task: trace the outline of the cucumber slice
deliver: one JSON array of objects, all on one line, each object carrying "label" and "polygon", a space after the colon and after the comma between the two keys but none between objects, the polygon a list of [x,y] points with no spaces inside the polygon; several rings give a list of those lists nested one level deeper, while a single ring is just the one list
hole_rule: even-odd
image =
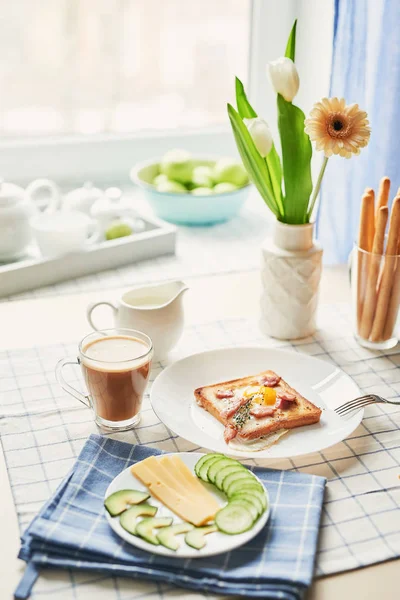
[{"label": "cucumber slice", "polygon": [[219,470],[215,478],[215,484],[218,489],[222,490],[222,483],[225,477],[235,472],[243,471],[245,469],[244,466],[239,463],[235,462],[234,464],[229,464]]},{"label": "cucumber slice", "polygon": [[136,531],[136,525],[137,517],[141,516],[152,517],[157,513],[158,508],[154,506],[144,503],[137,505],[133,506],[121,514],[119,521],[122,527],[131,534],[135,535]]},{"label": "cucumber slice", "polygon": [[220,461],[220,460],[226,458],[222,455],[213,455],[211,456],[210,456],[209,460],[205,461],[198,471],[198,477],[203,480],[203,481],[208,483],[209,482],[208,475],[209,468],[216,462]]},{"label": "cucumber slice", "polygon": [[[229,484],[229,495],[231,496],[237,492],[246,489],[257,489],[261,492],[265,492],[263,488],[257,481],[252,479],[247,482],[241,479],[239,479]],[[228,491],[225,492],[228,493]]]},{"label": "cucumber slice", "polygon": [[242,505],[234,504],[229,504],[225,507],[216,513],[215,522],[219,530],[226,534],[233,535],[239,534],[249,530],[252,526],[254,521],[251,512]]},{"label": "cucumber slice", "polygon": [[154,545],[159,545],[159,542],[156,536],[153,532],[153,529],[171,526],[173,519],[168,517],[160,517],[158,518],[146,518],[139,522],[136,526],[136,534],[143,538],[146,541]]},{"label": "cucumber slice", "polygon": [[206,545],[206,541],[204,538],[204,536],[217,531],[218,529],[214,524],[209,526],[199,527],[193,529],[186,534],[185,539],[186,544],[194,548],[199,550]]},{"label": "cucumber slice", "polygon": [[245,489],[247,490],[242,490],[247,493],[245,494],[247,495],[251,495],[257,497],[261,502],[263,506],[264,510],[266,510],[268,506],[269,499],[267,494],[264,489],[261,494],[258,490]]},{"label": "cucumber slice", "polygon": [[238,492],[237,492],[230,497],[229,500],[239,497],[246,498],[254,498],[263,511],[267,508],[267,499],[265,493],[257,489],[244,489]]},{"label": "cucumber slice", "polygon": [[234,459],[223,457],[216,461],[211,464],[208,470],[207,475],[208,479],[210,483],[215,483],[216,477],[220,470],[229,465],[230,466],[238,463]]},{"label": "cucumber slice", "polygon": [[163,528],[156,536],[160,544],[173,551],[175,551],[179,548],[180,544],[176,537],[177,535],[190,532],[193,528],[193,525],[183,522],[178,524]]},{"label": "cucumber slice", "polygon": [[138,504],[146,500],[150,497],[150,493],[143,492],[136,490],[131,490],[125,489],[114,493],[107,497],[104,502],[104,506],[112,517],[116,516],[120,514],[126,510],[129,506]]},{"label": "cucumber slice", "polygon": [[235,482],[244,480],[242,481],[251,482],[256,481],[254,477],[251,472],[244,468],[243,471],[233,473],[224,478],[222,490],[227,494],[230,486]]},{"label": "cucumber slice", "polygon": [[258,516],[259,516],[264,512],[265,508],[262,502],[259,497],[243,491],[244,492],[239,492],[232,496],[229,500],[229,502],[240,500],[244,500],[252,504],[256,508]]},{"label": "cucumber slice", "polygon": [[253,521],[254,522],[257,520],[261,513],[259,511],[258,507],[253,502],[249,500],[244,497],[240,498],[240,497],[229,502],[229,505],[236,505],[243,506],[251,513]]},{"label": "cucumber slice", "polygon": [[199,472],[200,469],[206,461],[207,461],[211,458],[216,457],[221,457],[225,456],[219,453],[210,453],[202,456],[197,462],[194,468],[195,474],[199,477],[200,477]]}]

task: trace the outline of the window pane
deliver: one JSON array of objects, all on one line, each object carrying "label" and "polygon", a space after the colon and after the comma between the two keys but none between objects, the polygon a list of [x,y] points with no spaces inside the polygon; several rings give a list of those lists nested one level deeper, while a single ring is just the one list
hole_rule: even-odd
[{"label": "window pane", "polygon": [[32,135],[116,133],[210,126],[226,123],[226,102],[232,99],[235,73],[246,81],[247,75],[251,0],[12,0],[0,0],[0,135],[11,137]]}]

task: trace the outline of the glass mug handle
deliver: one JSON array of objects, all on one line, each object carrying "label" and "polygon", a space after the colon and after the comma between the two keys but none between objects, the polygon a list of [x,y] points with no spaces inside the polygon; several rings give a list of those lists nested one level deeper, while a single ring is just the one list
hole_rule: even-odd
[{"label": "glass mug handle", "polygon": [[83,394],[72,386],[67,382],[66,382],[62,373],[64,366],[69,365],[80,365],[79,359],[64,358],[57,363],[55,371],[56,379],[59,384],[63,390],[67,392],[86,406],[91,408],[89,396]]}]

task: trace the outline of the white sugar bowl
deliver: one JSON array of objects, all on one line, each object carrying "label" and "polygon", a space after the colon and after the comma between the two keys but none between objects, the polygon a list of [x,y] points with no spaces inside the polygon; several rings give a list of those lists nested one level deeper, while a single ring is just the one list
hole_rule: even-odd
[{"label": "white sugar bowl", "polygon": [[63,209],[65,210],[78,211],[90,215],[92,207],[96,201],[103,198],[104,193],[101,189],[94,186],[92,182],[88,181],[81,187],[77,188],[66,194],[63,200]]},{"label": "white sugar bowl", "polygon": [[33,215],[39,213],[37,206],[38,202],[34,200],[34,195],[40,190],[46,189],[50,191],[50,197],[46,199],[45,204],[41,201],[41,207],[46,212],[52,212],[57,209],[59,202],[58,188],[51,182],[47,180],[38,180],[32,183],[26,190],[14,184],[0,180],[0,261],[5,262],[15,260],[24,255],[28,247],[32,241],[33,234],[30,221]]},{"label": "white sugar bowl", "polygon": [[91,215],[98,223],[103,230],[106,230],[111,223],[122,217],[128,217],[133,218],[137,216],[132,200],[123,196],[121,190],[116,187],[111,187],[106,190],[102,198],[99,198],[93,205],[91,209]]}]

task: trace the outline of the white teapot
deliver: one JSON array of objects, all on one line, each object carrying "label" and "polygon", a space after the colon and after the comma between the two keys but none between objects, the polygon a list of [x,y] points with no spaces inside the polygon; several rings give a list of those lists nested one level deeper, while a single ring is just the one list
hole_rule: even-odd
[{"label": "white teapot", "polygon": [[[18,258],[25,253],[32,240],[32,231],[30,221],[33,215],[40,211],[47,212],[55,211],[59,207],[61,197],[59,189],[53,181],[41,179],[32,182],[25,190],[17,185],[0,180],[0,261],[10,261]],[[47,191],[46,197],[38,196],[38,191]]]},{"label": "white teapot", "polygon": [[95,202],[104,197],[104,192],[100,189],[94,186],[92,182],[88,181],[81,187],[73,190],[66,194],[63,200],[63,209],[82,212],[88,215],[91,213],[91,209]]}]

